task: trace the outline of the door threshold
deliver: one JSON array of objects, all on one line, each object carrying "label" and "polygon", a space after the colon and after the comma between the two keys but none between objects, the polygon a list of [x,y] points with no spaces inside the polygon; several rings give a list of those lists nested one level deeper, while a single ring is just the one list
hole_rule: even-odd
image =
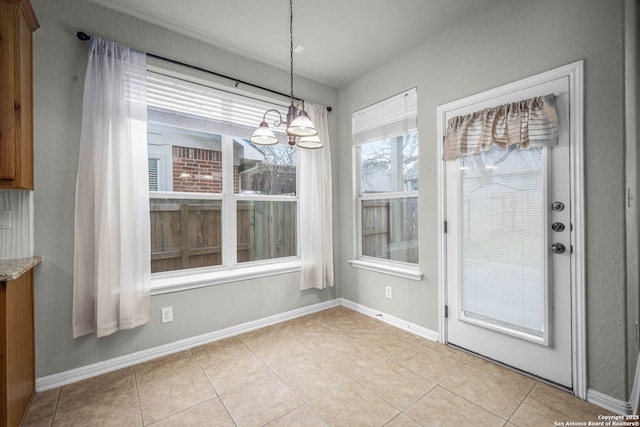
[{"label": "door threshold", "polygon": [[490,358],[478,353],[472,351],[449,342],[444,345],[450,346],[471,355],[495,364],[499,366],[517,373],[521,374],[534,380],[548,385],[559,389],[575,395],[573,388],[567,387],[563,385],[538,376],[529,372],[522,370],[494,359]]}]

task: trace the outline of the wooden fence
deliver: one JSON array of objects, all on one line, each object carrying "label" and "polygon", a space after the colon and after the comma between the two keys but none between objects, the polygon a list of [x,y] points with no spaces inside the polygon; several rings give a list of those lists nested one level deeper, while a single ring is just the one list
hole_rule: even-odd
[{"label": "wooden fence", "polygon": [[392,203],[392,199],[362,200],[362,255],[411,262],[418,262],[418,249],[417,245],[418,233],[417,223],[418,219],[418,202],[417,198],[395,199],[397,203]]},{"label": "wooden fence", "polygon": [[181,204],[150,204],[151,240],[151,271],[156,272],[198,267],[218,265],[222,264],[222,250],[221,215],[220,204],[190,204],[185,203]]},{"label": "wooden fence", "polygon": [[[222,218],[220,201],[209,204],[150,204],[151,236],[151,272],[157,272],[218,265],[222,265]],[[237,262],[243,262],[297,255],[296,212],[297,208],[295,202],[256,201],[252,202],[239,201],[237,205]]]},{"label": "wooden fence", "polygon": [[293,256],[297,255],[297,202],[251,201],[253,202],[237,201],[237,242],[238,248],[237,261],[242,262]]}]

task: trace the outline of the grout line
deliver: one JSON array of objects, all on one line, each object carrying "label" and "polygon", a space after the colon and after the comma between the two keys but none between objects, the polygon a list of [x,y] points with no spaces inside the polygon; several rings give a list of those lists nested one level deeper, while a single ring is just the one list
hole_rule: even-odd
[{"label": "grout line", "polygon": [[412,408],[415,405],[421,400],[425,398],[425,397],[433,392],[438,386],[437,384],[434,386],[418,399],[406,408],[401,412],[403,414],[413,421],[417,424],[420,425],[420,423],[404,411],[410,410],[408,409]]},{"label": "grout line", "polygon": [[58,408],[62,393],[62,387],[60,387],[58,392],[58,396],[57,396],[55,405],[52,418],[52,424],[53,426],[53,421],[57,412]]},{"label": "grout line", "polygon": [[138,383],[137,374],[135,367],[137,365],[135,365],[131,367],[132,371],[133,371],[134,383],[136,390],[136,396],[137,398],[140,415],[142,426],[145,426],[145,422],[144,417],[142,410],[142,405],[140,396],[140,392]]},{"label": "grout line", "polygon": [[[515,385],[513,382],[503,379],[485,371],[481,369],[468,365],[468,361],[464,363],[456,369],[439,384],[437,385],[446,390],[467,401],[489,413],[493,414],[506,422],[512,416],[515,411],[516,410],[512,411],[510,415],[506,419],[502,416],[496,413],[489,409],[482,406],[478,403],[472,401],[464,396],[449,388],[443,384],[446,380],[461,370],[465,367],[468,367],[475,370],[480,372],[491,376],[502,381]],[[516,409],[517,409],[526,397],[526,395],[517,406]],[[531,390],[528,391],[527,396],[528,394]]]},{"label": "grout line", "polygon": [[193,352],[191,348],[189,351],[196,362],[202,373],[214,391],[216,395],[216,398],[220,396],[217,390],[211,380],[206,373],[203,366],[202,365],[197,357]]},{"label": "grout line", "polygon": [[[50,422],[50,427],[52,427],[57,411],[61,396],[62,388],[61,386],[58,391],[58,394],[55,402],[53,411]],[[33,402],[34,401],[30,402],[33,403]]]},{"label": "grout line", "polygon": [[529,396],[533,391],[535,387],[535,383],[534,385],[525,396],[522,400],[517,406],[507,420],[509,422],[511,422],[511,420],[520,407],[522,406]]},{"label": "grout line", "polygon": [[325,419],[318,413],[307,403],[304,404],[317,416],[324,422],[329,426],[331,426],[330,425],[329,421]]},{"label": "grout line", "polygon": [[[192,359],[196,362],[197,368],[189,368],[183,371],[186,372],[192,372],[195,376],[198,372],[203,375],[215,393],[215,396],[187,407],[172,413],[160,419],[153,421],[155,423],[166,419],[178,414],[185,412],[198,406],[215,398],[218,398],[218,394],[215,388],[204,371],[198,360],[190,349],[183,352],[187,353],[188,352]],[[137,373],[135,367],[148,362],[144,362],[132,366],[136,387],[141,414],[142,416],[142,406],[140,396],[139,386],[137,378]],[[170,381],[179,377],[178,375],[173,375],[168,378],[155,382],[149,383],[149,386],[153,385],[154,386]],[[143,417],[143,426],[146,426],[145,422]],[[180,368],[175,371],[179,372]],[[164,356],[169,357],[171,356]]]},{"label": "grout line", "polygon": [[[50,417],[39,417],[29,421],[45,421],[49,418],[49,427],[53,426],[53,422],[57,408],[60,397],[61,388],[59,386],[57,396],[53,405],[53,409]],[[26,408],[18,425],[21,426],[26,423],[26,421],[30,419],[31,411],[32,407],[37,395],[42,393],[35,393],[32,397],[29,402]]]},{"label": "grout line", "polygon": [[484,407],[477,403],[470,400],[469,399],[442,385],[438,385],[438,386],[460,398],[481,409],[485,412],[486,412],[493,415],[506,422],[509,420],[507,419],[506,419],[502,416]]},{"label": "grout line", "polygon": [[221,397],[218,396],[218,398],[229,418],[235,426],[237,426],[237,422],[236,421],[231,414],[229,410],[225,404]]}]

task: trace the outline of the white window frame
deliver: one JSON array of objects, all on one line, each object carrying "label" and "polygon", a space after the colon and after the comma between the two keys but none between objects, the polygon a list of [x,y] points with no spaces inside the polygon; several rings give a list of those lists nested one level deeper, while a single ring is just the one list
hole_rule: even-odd
[{"label": "white window frame", "polygon": [[[222,136],[222,178],[223,189],[222,193],[208,193],[157,191],[150,192],[149,198],[209,200],[220,200],[222,205],[222,264],[217,266],[202,267],[151,273],[151,294],[156,295],[256,278],[301,271],[301,263],[299,254],[300,243],[299,186],[299,174],[296,172],[296,195],[272,195],[238,194],[234,193],[233,158],[233,140],[244,136],[223,134],[219,132],[209,132]],[[283,201],[296,203],[296,255],[256,261],[237,263],[237,231],[236,227],[237,217],[236,210],[238,201]],[[170,154],[150,150],[149,158],[159,159],[159,179],[172,180],[172,170]],[[296,167],[300,164],[297,152],[295,158]],[[173,188],[172,183],[165,182],[166,188]],[[273,104],[282,105],[273,101]],[[166,123],[171,126],[177,125]]]},{"label": "white window frame", "polygon": [[[354,134],[358,131],[363,131],[358,137],[354,136],[354,148],[356,159],[355,173],[356,177],[356,191],[357,195],[355,204],[356,216],[356,258],[348,261],[351,266],[394,276],[420,281],[423,275],[420,271],[419,263],[411,263],[363,255],[362,208],[363,202],[367,200],[390,199],[401,199],[418,198],[418,191],[411,190],[407,191],[379,192],[363,194],[361,190],[362,181],[361,170],[362,163],[361,152],[361,146],[388,138],[402,136],[412,132],[417,132],[415,121],[418,113],[405,110],[403,119],[398,123],[389,122],[381,124],[381,128],[389,128],[388,131],[376,129],[377,123],[381,121],[377,118],[369,121],[375,123],[374,125],[363,124],[361,129],[357,129],[356,119],[354,117]],[[379,109],[373,113],[372,118],[385,112],[384,102],[389,101],[393,102],[408,94],[412,94],[417,98],[416,88],[406,91],[366,108]],[[370,136],[362,136],[366,133]],[[403,130],[398,132],[398,128]]]},{"label": "white window frame", "polygon": [[[357,189],[358,195],[356,204],[357,226],[357,259],[349,260],[350,265],[354,267],[419,281],[423,275],[420,271],[419,263],[412,263],[393,260],[364,255],[362,253],[363,238],[362,227],[362,201],[384,199],[401,199],[418,198],[418,192],[414,191],[404,192],[385,192],[361,194],[360,189],[360,180],[357,181]],[[359,150],[357,150],[358,164],[356,168],[359,177],[360,173]]]},{"label": "white window frame", "polygon": [[[173,187],[172,165],[169,159],[171,159],[171,152],[167,153],[167,150],[162,149],[162,143],[158,144],[155,142],[148,141],[148,158],[158,161],[157,169],[158,179],[158,192],[163,192],[170,191]],[[154,135],[154,139],[160,137],[160,135]]]}]

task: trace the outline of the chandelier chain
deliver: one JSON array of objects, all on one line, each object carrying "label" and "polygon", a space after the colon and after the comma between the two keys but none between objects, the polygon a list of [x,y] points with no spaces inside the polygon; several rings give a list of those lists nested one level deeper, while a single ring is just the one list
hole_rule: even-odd
[{"label": "chandelier chain", "polygon": [[[289,145],[293,148],[296,144],[300,147],[305,148],[318,148],[323,146],[313,123],[304,109],[305,104],[303,100],[294,98],[294,73],[293,68],[294,64],[293,23],[293,0],[289,0],[289,27],[290,57],[290,103],[286,118],[286,134]],[[250,139],[252,143],[260,145],[273,145],[278,143],[278,139],[270,129],[266,119],[266,115],[271,112],[277,113],[279,120],[272,124],[277,127],[284,123],[283,118],[279,111],[275,109],[271,109],[263,114],[263,120]],[[294,100],[301,102],[301,109],[294,104]],[[296,141],[299,136],[301,141]]]},{"label": "chandelier chain", "polygon": [[289,22],[290,26],[290,94],[290,99],[292,105],[294,97],[293,86],[293,0],[289,0],[290,5],[289,12],[290,18]]}]

